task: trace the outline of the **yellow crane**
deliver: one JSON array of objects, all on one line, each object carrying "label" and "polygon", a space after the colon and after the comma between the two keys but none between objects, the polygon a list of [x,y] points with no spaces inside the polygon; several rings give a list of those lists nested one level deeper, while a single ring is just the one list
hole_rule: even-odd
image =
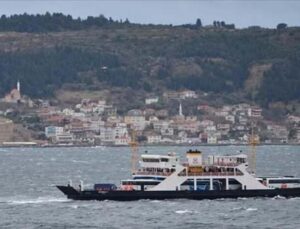
[{"label": "yellow crane", "polygon": [[131,148],[131,170],[132,174],[135,174],[137,170],[138,153],[138,143],[136,139],[136,132],[134,129],[132,132],[131,138],[131,142],[129,144]]},{"label": "yellow crane", "polygon": [[251,171],[252,173],[256,174],[256,147],[259,143],[259,139],[257,135],[254,134],[253,122],[251,125],[251,135],[249,139],[249,143],[251,147],[251,157],[249,163],[250,161],[250,165]]}]

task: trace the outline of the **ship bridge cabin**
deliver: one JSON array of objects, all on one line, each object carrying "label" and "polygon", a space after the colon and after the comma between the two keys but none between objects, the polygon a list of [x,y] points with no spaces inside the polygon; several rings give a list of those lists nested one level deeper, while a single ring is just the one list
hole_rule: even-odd
[{"label": "ship bridge cabin", "polygon": [[145,174],[145,175],[149,174],[153,174],[166,176],[169,175],[174,172],[178,163],[178,158],[175,153],[170,153],[167,155],[149,155],[145,154],[141,156],[140,167],[142,168],[135,174]]},{"label": "ship bridge cabin", "polygon": [[204,161],[201,151],[194,150],[190,150],[186,152],[187,162],[182,164],[186,168],[178,175],[183,176],[192,176],[199,175],[197,176],[212,175],[227,175],[231,174],[236,175],[240,175],[243,173],[236,167],[244,163],[247,167],[247,155],[242,154],[236,155],[219,155],[215,156],[211,155],[206,158]]},{"label": "ship bridge cabin", "polygon": [[179,163],[179,160],[175,153],[170,153],[167,155],[146,155],[148,154],[141,155],[140,165],[140,169],[133,174],[132,175],[132,179],[122,180],[121,185],[122,190],[146,190],[151,188],[157,185],[167,177],[176,171],[176,167]]},{"label": "ship bridge cabin", "polygon": [[226,155],[216,156],[212,155],[208,156],[208,165],[223,166],[237,166],[241,164],[243,164],[247,162],[247,155],[243,154],[238,154],[240,155]]}]

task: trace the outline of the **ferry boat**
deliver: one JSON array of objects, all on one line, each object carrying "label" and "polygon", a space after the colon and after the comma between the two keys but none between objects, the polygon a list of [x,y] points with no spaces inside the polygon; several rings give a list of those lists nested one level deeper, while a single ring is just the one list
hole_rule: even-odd
[{"label": "ferry boat", "polygon": [[82,181],[78,188],[72,186],[72,182],[64,186],[57,186],[68,198],[76,200],[113,200],[124,201],[144,199],[175,199],[179,198],[203,200],[204,199],[258,197],[274,197],[278,196],[289,197],[300,197],[300,178],[290,177],[257,177],[248,164],[247,155],[241,153],[233,155],[211,155],[204,158],[202,152],[197,150],[189,150],[186,154],[186,161],[180,162],[179,157],[174,153],[170,153],[166,155],[153,155],[145,154],[141,155],[140,168],[133,171],[132,178],[121,181],[121,185],[118,188],[115,184],[105,183],[96,184],[91,188],[85,188]]}]

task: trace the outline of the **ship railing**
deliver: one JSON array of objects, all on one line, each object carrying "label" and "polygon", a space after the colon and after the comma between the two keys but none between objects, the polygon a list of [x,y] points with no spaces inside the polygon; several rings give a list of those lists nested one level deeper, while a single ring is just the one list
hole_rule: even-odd
[{"label": "ship railing", "polygon": [[[210,164],[208,163],[204,163],[199,166],[222,166],[227,167],[225,166],[230,167],[235,167],[241,164],[239,163],[214,163]],[[182,166],[186,167],[191,166],[193,166],[188,163],[189,162],[186,162],[182,163]]]},{"label": "ship railing", "polygon": [[226,166],[235,167],[239,165],[239,163],[224,163],[218,162],[220,163],[213,163],[212,166]]},{"label": "ship railing", "polygon": [[142,171],[138,171],[134,174],[137,175],[149,175],[164,176],[169,176],[174,172],[158,172],[152,171],[154,172]]},{"label": "ship railing", "polygon": [[242,176],[243,174],[243,173],[238,171],[234,172],[188,172],[188,173],[184,171],[180,173],[179,172],[178,176]]}]

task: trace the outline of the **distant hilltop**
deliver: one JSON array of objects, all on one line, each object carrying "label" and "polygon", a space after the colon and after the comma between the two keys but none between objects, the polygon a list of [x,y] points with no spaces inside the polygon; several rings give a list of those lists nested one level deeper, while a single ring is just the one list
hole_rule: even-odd
[{"label": "distant hilltop", "polygon": [[[23,14],[17,14],[9,16],[2,15],[0,19],[0,31],[30,32],[48,32],[68,30],[77,30],[86,29],[92,27],[116,26],[129,25],[134,26],[138,26],[145,25],[152,26],[155,24],[143,24],[131,23],[128,19],[122,20],[114,20],[110,17],[108,18],[101,14],[95,17],[94,16],[90,16],[85,19],[80,18],[74,18],[70,15],[65,15],[61,13],[48,13],[34,15],[25,13]],[[229,24],[224,21],[220,21],[214,20],[211,24],[207,25],[203,25],[201,20],[202,19],[198,18],[195,20],[195,24],[184,24],[174,27],[199,28],[212,28],[235,29],[235,24],[229,23]],[[277,29],[284,29],[288,26],[284,23],[280,23],[277,25]],[[248,28],[256,29],[260,29],[260,26],[251,26]],[[167,26],[173,26],[172,24]]]},{"label": "distant hilltop", "polygon": [[[178,26],[166,25],[152,25],[132,24],[128,20],[118,21],[102,16],[84,19],[74,19],[68,15],[47,13],[43,15],[24,15],[2,16],[0,20],[0,95],[2,99],[13,87],[19,79],[22,83],[22,92],[32,98],[58,98],[60,90],[79,91],[110,91],[112,100],[124,98],[124,94],[117,96],[123,90],[129,95],[134,93],[136,98],[144,98],[151,95],[162,94],[167,91],[177,91],[187,89],[203,93],[210,93],[226,100],[237,102],[249,101],[257,103],[265,107],[277,102],[290,103],[298,103],[300,96],[299,92],[300,84],[300,27],[289,27],[283,23],[278,24],[277,29],[267,29],[254,26],[244,29],[236,29],[234,25],[223,21],[216,21],[208,26],[203,26],[200,19],[196,19],[194,24],[190,24]],[[129,96],[127,101],[133,98]]]}]

